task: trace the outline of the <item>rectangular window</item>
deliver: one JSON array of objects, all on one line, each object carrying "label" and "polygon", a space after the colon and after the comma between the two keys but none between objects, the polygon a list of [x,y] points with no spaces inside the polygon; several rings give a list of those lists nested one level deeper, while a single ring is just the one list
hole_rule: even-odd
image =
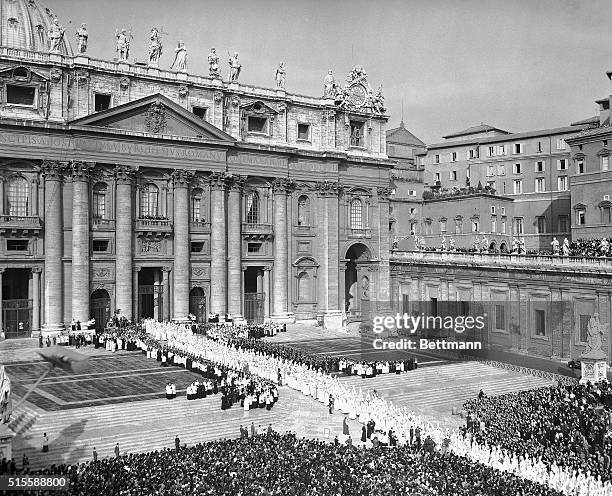
[{"label": "rectangular window", "polygon": [[514,221],[514,234],[516,235],[520,235],[524,234],[523,225],[523,218],[515,218]]},{"label": "rectangular window", "polygon": [[601,222],[604,224],[608,224],[612,223],[611,207],[609,206],[605,206],[601,208]]},{"label": "rectangular window", "polygon": [[579,317],[579,341],[584,343],[587,342],[588,336],[588,326],[589,322],[592,317],[591,315],[587,315],[581,314]]},{"label": "rectangular window", "polygon": [[568,177],[566,176],[559,176],[558,179],[558,190],[561,191],[566,191],[569,189],[568,184]]},{"label": "rectangular window", "polygon": [[545,172],[545,162],[543,161],[537,161],[535,164],[535,172]]},{"label": "rectangular window", "polygon": [[540,216],[536,218],[536,228],[537,234],[542,234],[546,233],[546,221],[545,217],[541,216]]},{"label": "rectangular window", "polygon": [[497,175],[500,176],[505,176],[506,174],[506,166],[504,165],[498,165],[497,168]]},{"label": "rectangular window", "polygon": [[586,214],[585,210],[581,209],[580,209],[576,211],[576,224],[579,225],[585,225],[586,223]]},{"label": "rectangular window", "polygon": [[303,141],[310,141],[310,125],[308,124],[300,123],[299,125],[298,123],[297,134],[297,139]]},{"label": "rectangular window", "polygon": [[451,155],[451,160],[452,162],[456,162],[457,160],[457,152],[452,152]]},{"label": "rectangular window", "polygon": [[497,231],[497,220],[495,216],[491,218],[491,231],[492,233],[496,233]]},{"label": "rectangular window", "polygon": [[469,159],[474,159],[478,158],[478,150],[477,148],[475,149],[471,149],[468,151],[468,155]]},{"label": "rectangular window", "polygon": [[268,119],[263,117],[248,116],[248,132],[267,134],[268,130]]},{"label": "rectangular window", "polygon": [[490,213],[493,215],[497,214],[496,213],[496,207],[492,205],[491,207],[490,205]]},{"label": "rectangular window", "polygon": [[537,143],[537,152],[540,153],[542,152],[542,143],[543,142],[539,141]]},{"label": "rectangular window", "polygon": [[365,147],[364,138],[364,123],[359,121],[350,121],[350,146],[359,147]]},{"label": "rectangular window", "polygon": [[204,242],[200,241],[195,241],[190,243],[192,244],[190,245],[191,249],[191,253],[202,253],[204,250]]},{"label": "rectangular window", "polygon": [[7,251],[27,251],[28,249],[28,240],[16,239],[7,239],[6,243]]},{"label": "rectangular window", "polygon": [[501,214],[502,216],[506,215],[506,212],[505,207],[501,207]]},{"label": "rectangular window", "polygon": [[6,101],[8,104],[28,106],[33,106],[35,101],[35,97],[36,91],[34,87],[21,86],[17,85],[12,85],[8,84],[10,85],[6,85]]},{"label": "rectangular window", "polygon": [[584,174],[584,160],[580,159],[576,161],[576,169],[578,174]]},{"label": "rectangular window", "polygon": [[545,190],[545,178],[536,178],[535,181],[535,192],[544,192]]},{"label": "rectangular window", "polygon": [[437,172],[435,174],[435,180],[436,182],[440,182],[440,174],[441,173]]},{"label": "rectangular window", "polygon": [[519,163],[515,163],[513,168],[514,174],[521,174],[521,164]]},{"label": "rectangular window", "polygon": [[560,150],[565,150],[566,148],[566,143],[564,139],[560,138],[558,139],[557,140],[557,149]]},{"label": "rectangular window", "polygon": [[94,93],[94,112],[100,112],[109,109],[111,106],[111,94]]},{"label": "rectangular window", "polygon": [[558,218],[558,232],[563,233],[565,233],[569,231],[569,227],[568,218],[566,215],[560,215]]},{"label": "rectangular window", "polygon": [[207,119],[206,118],[207,109],[204,107],[193,106],[195,107],[192,107],[192,113],[197,117],[203,120]]},{"label": "rectangular window", "polygon": [[435,156],[435,163],[438,164],[440,163],[440,156],[441,155],[437,154]]},{"label": "rectangular window", "polygon": [[106,196],[105,192],[101,191],[94,191],[93,196],[93,218],[98,219],[103,219],[107,217],[105,217],[106,209]]},{"label": "rectangular window", "polygon": [[566,170],[567,168],[567,160],[565,159],[559,159],[557,162],[557,170]]},{"label": "rectangular window", "polygon": [[506,152],[505,145],[501,145],[496,147],[496,155],[502,156],[506,154]]},{"label": "rectangular window", "polygon": [[495,328],[498,330],[505,330],[506,327],[505,322],[505,309],[504,305],[499,304],[495,304]]},{"label": "rectangular window", "polygon": [[438,315],[438,299],[433,297],[431,298],[430,299],[430,315],[435,317],[436,316]]},{"label": "rectangular window", "polygon": [[258,253],[260,252],[262,247],[262,243],[248,243],[247,246],[247,252],[250,253]]},{"label": "rectangular window", "polygon": [[455,234],[461,234],[462,232],[462,219],[455,219]]},{"label": "rectangular window", "polygon": [[495,165],[488,165],[486,175],[490,177],[495,175]]},{"label": "rectangular window", "polygon": [[523,150],[522,149],[522,144],[518,143],[516,144],[514,144],[514,154],[521,154]]},{"label": "rectangular window", "polygon": [[521,194],[522,192],[522,180],[520,179],[513,181],[514,189],[514,194]]},{"label": "rectangular window", "polygon": [[546,336],[546,315],[545,310],[536,309],[534,312],[534,322],[535,332],[536,336]]},{"label": "rectangular window", "polygon": [[489,146],[488,149],[488,156],[491,157],[495,155],[495,150],[493,146]]},{"label": "rectangular window", "polygon": [[501,234],[506,234],[506,220],[504,219],[502,219],[501,224]]},{"label": "rectangular window", "polygon": [[479,221],[477,220],[472,220],[472,232],[479,232]]},{"label": "rectangular window", "polygon": [[447,224],[446,220],[442,220],[439,222],[440,232],[441,233],[446,233],[447,231]]},{"label": "rectangular window", "polygon": [[411,222],[410,225],[410,233],[411,235],[415,235],[416,233],[416,222]]},{"label": "rectangular window", "polygon": [[601,170],[604,171],[609,171],[610,157],[606,155],[601,157]]},{"label": "rectangular window", "polygon": [[409,211],[410,211],[410,215],[414,215],[416,211],[416,208],[412,207],[411,207]]},{"label": "rectangular window", "polygon": [[450,180],[452,181],[456,181],[457,179],[457,171],[455,170],[451,171],[450,172]]},{"label": "rectangular window", "polygon": [[92,251],[95,253],[103,253],[108,252],[109,246],[109,240],[95,239],[92,242]]}]

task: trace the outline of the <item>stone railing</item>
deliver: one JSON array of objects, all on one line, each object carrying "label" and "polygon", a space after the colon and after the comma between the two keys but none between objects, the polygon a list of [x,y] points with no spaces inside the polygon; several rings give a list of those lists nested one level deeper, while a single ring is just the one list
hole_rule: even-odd
[{"label": "stone railing", "polygon": [[92,220],[92,230],[115,230],[115,219],[109,219],[94,217]]},{"label": "stone railing", "polygon": [[169,219],[149,219],[139,218],[136,222],[136,231],[140,233],[140,236],[149,234],[152,235],[161,235],[165,237],[170,235],[172,231],[172,225]]},{"label": "stone railing", "polygon": [[0,232],[7,234],[20,232],[23,235],[37,235],[42,227],[41,219],[37,216],[35,216],[0,215]]},{"label": "stone railing", "polygon": [[612,268],[612,258],[572,257],[549,255],[533,255],[501,254],[470,252],[426,251],[391,251],[391,260],[399,262],[411,260],[452,261],[479,264],[510,264],[534,266],[561,266],[565,267],[580,266],[587,266]]},{"label": "stone railing", "polygon": [[191,221],[190,222],[190,230],[193,232],[203,233],[207,233],[210,232],[210,223],[202,220],[193,220]]},{"label": "stone railing", "polygon": [[242,234],[272,234],[273,230],[272,224],[256,223],[242,223]]},{"label": "stone railing", "polygon": [[371,236],[371,228],[363,228],[359,229],[355,228],[349,228],[348,232],[348,236],[352,238],[370,238]]}]

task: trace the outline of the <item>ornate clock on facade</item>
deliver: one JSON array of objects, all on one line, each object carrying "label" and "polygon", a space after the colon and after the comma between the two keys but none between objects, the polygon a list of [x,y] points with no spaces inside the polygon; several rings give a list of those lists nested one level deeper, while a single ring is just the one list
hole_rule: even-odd
[{"label": "ornate clock on facade", "polygon": [[349,88],[348,93],[348,98],[351,105],[355,107],[362,107],[366,103],[367,97],[367,91],[365,87],[361,84],[357,84]]}]

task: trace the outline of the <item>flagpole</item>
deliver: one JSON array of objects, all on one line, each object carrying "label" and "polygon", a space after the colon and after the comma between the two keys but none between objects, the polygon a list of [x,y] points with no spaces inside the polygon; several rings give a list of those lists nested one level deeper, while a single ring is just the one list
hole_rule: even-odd
[{"label": "flagpole", "polygon": [[54,367],[51,363],[49,366],[42,374],[34,384],[28,391],[25,395],[13,409],[12,408],[13,412],[16,411],[19,406],[21,406],[38,385],[44,380],[49,373]]}]

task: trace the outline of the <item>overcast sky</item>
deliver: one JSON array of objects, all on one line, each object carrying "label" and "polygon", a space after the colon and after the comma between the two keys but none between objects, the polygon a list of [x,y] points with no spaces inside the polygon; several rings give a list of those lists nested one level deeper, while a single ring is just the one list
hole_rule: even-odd
[{"label": "overcast sky", "polygon": [[604,72],[612,68],[612,30],[608,27],[612,14],[611,0],[560,1],[556,0],[162,0],[44,0],[67,28],[74,48],[74,33],[80,22],[88,22],[91,57],[113,59],[116,28],[133,28],[132,59],[146,60],[150,26],[164,28],[161,68],[169,68],[179,38],[187,45],[189,73],[206,74],[208,50],[214,45],[223,62],[223,75],[227,77],[227,51],[238,51],[243,65],[240,81],[261,86],[273,86],[276,67],[281,59],[287,64],[287,89],[291,92],[319,96],[322,92],[322,79],[330,67],[341,81],[355,63],[363,66],[374,89],[383,83],[390,128],[400,124],[402,103],[405,126],[426,143],[438,142],[443,135],[483,122],[515,132],[562,126],[598,114],[594,100],[610,95],[611,85]]}]

